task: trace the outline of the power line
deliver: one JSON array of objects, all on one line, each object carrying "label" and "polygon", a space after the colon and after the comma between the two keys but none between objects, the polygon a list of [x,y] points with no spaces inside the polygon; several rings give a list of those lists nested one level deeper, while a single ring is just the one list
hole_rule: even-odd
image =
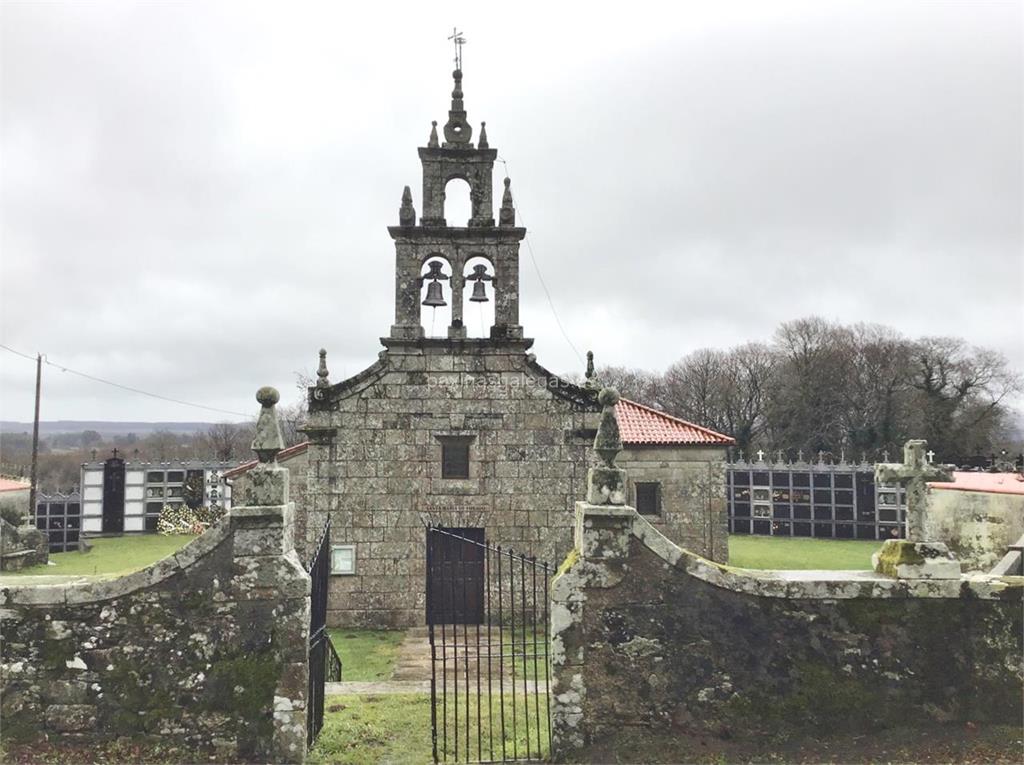
[{"label": "power line", "polygon": [[[570,338],[563,325],[554,304],[551,294],[541,273],[532,245],[531,239],[528,232],[524,237],[533,267],[544,292],[556,324],[567,343],[580,361],[581,365],[585,363],[582,355]],[[524,228],[526,228],[526,222],[517,199],[513,195],[513,206]],[[497,160],[504,165],[506,172],[506,177],[509,177],[508,162],[499,156]]]},{"label": "power line", "polygon": [[[56,363],[49,360],[46,354],[42,354],[44,363],[66,372],[100,383],[124,390],[164,401],[220,413],[247,418],[251,415],[190,402],[153,393],[94,376]],[[35,362],[36,357],[23,353],[0,343],[0,348],[16,355]]]}]

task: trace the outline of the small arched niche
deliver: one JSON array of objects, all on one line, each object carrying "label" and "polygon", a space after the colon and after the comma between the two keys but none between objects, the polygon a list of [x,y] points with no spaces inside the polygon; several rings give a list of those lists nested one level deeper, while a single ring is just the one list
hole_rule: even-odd
[{"label": "small arched niche", "polygon": [[445,184],[444,215],[447,227],[467,227],[472,216],[471,188],[469,183],[461,178],[452,178]]},{"label": "small arched niche", "polygon": [[490,260],[482,256],[472,256],[466,263],[463,274],[465,280],[462,292],[463,321],[468,337],[481,338],[489,337],[495,318],[495,270]]},{"label": "small arched niche", "polygon": [[[426,258],[421,268],[420,309],[420,322],[426,337],[446,337],[452,317],[452,306],[453,298],[450,278],[453,272],[449,261],[441,255],[433,255]],[[444,305],[434,305],[439,299]]]}]

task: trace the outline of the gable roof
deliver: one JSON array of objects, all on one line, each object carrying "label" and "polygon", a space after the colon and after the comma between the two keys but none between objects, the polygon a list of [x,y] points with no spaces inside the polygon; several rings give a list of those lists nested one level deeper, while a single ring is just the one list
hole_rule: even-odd
[{"label": "gable roof", "polygon": [[[283,462],[289,459],[305,452],[309,445],[309,441],[307,440],[281,450],[277,455],[277,462]],[[234,468],[223,473],[223,479],[229,479],[234,478],[247,472],[258,464],[258,460],[253,460],[241,464]]]},{"label": "gable roof", "polygon": [[28,480],[17,478],[0,477],[0,492],[17,491],[25,491],[31,489],[31,484]]},{"label": "gable roof", "polygon": [[627,445],[734,445],[735,439],[624,398],[616,404],[615,411],[619,426],[622,442]]},{"label": "gable roof", "polygon": [[953,475],[954,480],[950,482],[928,482],[928,487],[937,490],[945,490],[1002,494],[1024,495],[1024,477],[1014,473],[1003,473],[969,472],[955,471]]}]

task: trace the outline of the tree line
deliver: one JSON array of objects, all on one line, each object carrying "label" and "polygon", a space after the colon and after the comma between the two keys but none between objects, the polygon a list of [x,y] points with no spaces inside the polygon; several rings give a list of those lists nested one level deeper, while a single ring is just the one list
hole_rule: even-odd
[{"label": "tree line", "polygon": [[1022,379],[998,352],[974,346],[959,338],[940,337],[907,338],[888,326],[861,323],[846,325],[811,316],[781,324],[769,343],[748,343],[723,350],[710,348],[694,351],[670,365],[663,373],[613,366],[598,369],[600,383],[615,385],[624,396],[736,438],[737,451],[749,456],[753,450],[782,451],[792,457],[801,449],[807,456],[823,451],[837,456],[844,451],[849,459],[876,458],[886,449],[895,458],[907,438],[926,438],[941,461],[962,464],[975,455],[988,455],[1011,441],[1016,414],[1007,403],[1023,390]]}]

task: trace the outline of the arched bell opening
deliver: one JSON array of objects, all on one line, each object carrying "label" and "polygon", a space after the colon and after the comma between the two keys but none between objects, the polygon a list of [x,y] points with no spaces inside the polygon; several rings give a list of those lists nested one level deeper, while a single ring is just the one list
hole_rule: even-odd
[{"label": "arched bell opening", "polygon": [[482,256],[474,256],[467,261],[463,271],[464,283],[462,294],[462,305],[463,321],[467,331],[467,337],[490,337],[490,330],[495,320],[495,270],[490,260]]},{"label": "arched bell opening", "polygon": [[452,317],[452,305],[453,299],[451,285],[452,266],[447,259],[439,255],[428,257],[421,268],[420,309],[420,322],[426,337],[446,337]]},{"label": "arched bell opening", "polygon": [[471,196],[471,186],[466,180],[457,177],[449,179],[444,188],[444,217],[447,227],[467,227],[473,214]]}]

